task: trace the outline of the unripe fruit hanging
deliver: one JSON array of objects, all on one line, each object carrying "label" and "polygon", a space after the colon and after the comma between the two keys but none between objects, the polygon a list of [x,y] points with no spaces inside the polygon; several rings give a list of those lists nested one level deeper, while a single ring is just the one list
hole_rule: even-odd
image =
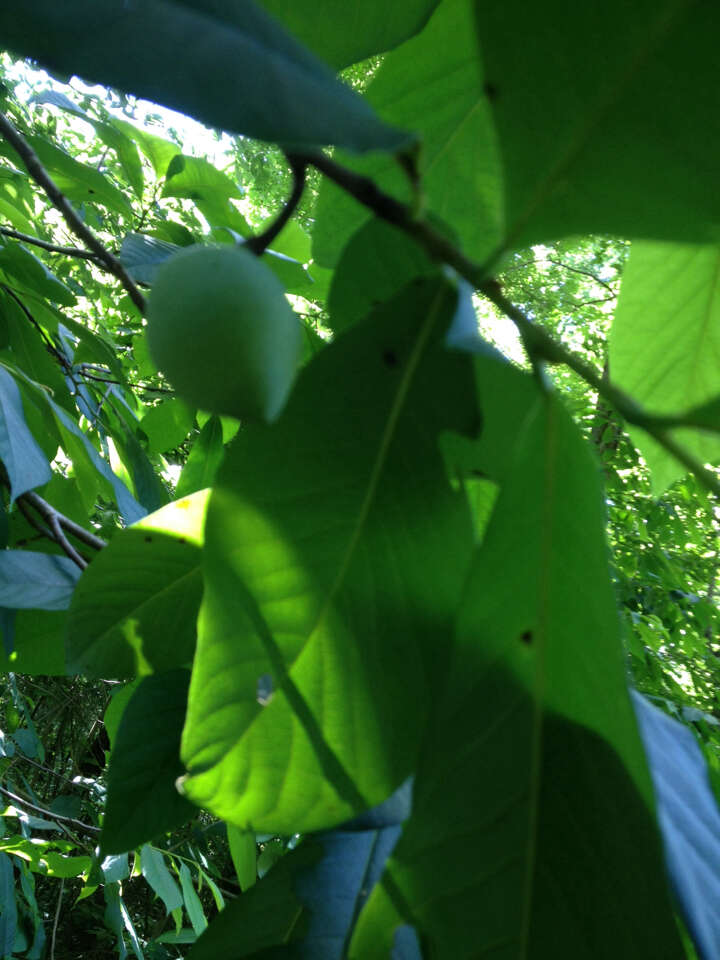
[{"label": "unripe fruit hanging", "polygon": [[301,336],[300,322],[285,299],[283,287],[269,268],[250,253],[237,247],[191,247],[172,257],[158,270],[148,303],[148,341],[151,357],[181,397],[201,409],[246,420],[274,420],[282,410],[297,369]]}]

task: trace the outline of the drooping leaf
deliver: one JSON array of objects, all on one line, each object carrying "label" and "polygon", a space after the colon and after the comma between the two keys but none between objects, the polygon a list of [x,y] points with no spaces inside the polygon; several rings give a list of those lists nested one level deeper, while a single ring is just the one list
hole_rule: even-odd
[{"label": "drooping leaf", "polygon": [[570,7],[562,0],[530,7],[521,0],[487,2],[476,0],[478,36],[485,72],[485,88],[491,101],[503,160],[505,204],[505,243],[515,247],[560,237],[596,233],[677,241],[714,242],[720,232],[720,199],[714,189],[717,156],[720,145],[720,91],[713,75],[714,38],[720,28],[720,12],[714,4],[638,2],[629,7],[620,0],[602,6],[581,2]]},{"label": "drooping leaf", "polygon": [[[720,392],[720,245],[697,246],[655,243],[634,243],[623,273],[622,284],[610,336],[610,371],[612,380],[651,413],[675,414],[703,404]],[[635,429],[631,434],[651,469],[655,491],[660,492],[687,470],[643,431]],[[703,462],[717,462],[720,458],[720,438],[705,432],[678,430],[679,442]]]},{"label": "drooping leaf", "polygon": [[49,0],[28,0],[19,11],[0,10],[0,31],[8,48],[21,55],[32,57],[51,69],[79,74],[88,80],[112,86],[190,114],[211,125],[262,139],[315,147],[333,142],[354,150],[398,149],[408,142],[406,137],[377,120],[367,105],[250,0],[219,4],[210,0],[151,0],[130,8],[123,0],[69,0],[60,8]]},{"label": "drooping leaf", "polygon": [[437,5],[438,0],[414,0],[390,6],[374,0],[370,2],[329,0],[302,2],[295,0],[262,0],[262,6],[283,23],[288,30],[334,68],[340,69],[370,56],[389,50],[419,31]]},{"label": "drooping leaf", "polygon": [[205,590],[183,747],[189,797],[236,825],[285,834],[332,825],[383,800],[412,771],[429,692],[443,668],[445,636],[473,543],[465,499],[449,487],[437,445],[437,433],[453,427],[471,435],[477,427],[471,368],[467,357],[444,350],[441,337],[456,305],[457,293],[443,279],[413,285],[379,310],[377,316],[321,351],[302,371],[285,413],[271,429],[244,428],[231,446],[210,500],[204,555]]},{"label": "drooping leaf", "polygon": [[242,830],[232,824],[227,824],[227,837],[232,860],[241,890],[245,891],[255,884],[257,876],[257,854],[256,837],[254,832]]},{"label": "drooping leaf", "polygon": [[[115,499],[121,514],[128,523],[133,523],[144,517],[147,511],[137,502],[123,482],[114,472],[93,446],[89,439],[74,420],[48,396],[42,396],[52,413],[61,439],[63,448],[73,461],[80,490],[84,495],[88,509],[93,508],[99,485],[107,486],[108,491]],[[83,491],[83,483],[88,484]]]},{"label": "drooping leaf", "polygon": [[6,853],[0,851],[0,955],[7,957],[12,956],[17,926],[17,908],[14,885],[14,880],[12,860]]},{"label": "drooping leaf", "polygon": [[[418,132],[423,141],[418,163],[422,181],[422,197],[428,212],[444,220],[469,255],[481,260],[494,249],[502,234],[500,170],[489,107],[483,89],[471,9],[466,0],[443,0],[422,32],[386,56],[365,94],[378,113],[390,122]],[[371,216],[370,212],[329,181],[322,181],[316,212],[316,221],[313,231],[313,256],[321,266],[334,266],[347,241]],[[412,200],[407,179],[396,162],[389,158],[378,156],[356,160],[336,154],[336,159],[348,163],[403,200]]]},{"label": "drooping leaf", "polygon": [[[682,955],[666,887],[649,778],[627,691],[619,628],[605,550],[603,505],[597,467],[581,436],[555,398],[538,394],[516,436],[515,455],[472,569],[458,616],[455,658],[444,693],[439,696],[414,787],[413,810],[383,881],[361,918],[350,956],[360,958],[390,948],[395,927],[410,921],[435,955],[455,959],[493,952],[505,957],[676,957]],[[503,394],[485,394],[484,405],[502,415]],[[438,893],[437,876],[449,877],[445,891]],[[495,360],[478,361],[480,389],[483,369]],[[508,366],[507,378],[523,376]]]},{"label": "drooping leaf", "polygon": [[193,885],[190,871],[186,863],[181,863],[180,868],[180,878],[184,901],[186,910],[194,931],[196,935],[200,935],[208,926],[201,902]]},{"label": "drooping leaf", "polygon": [[222,422],[220,417],[213,415],[202,427],[200,434],[194,442],[179,478],[176,490],[177,497],[184,497],[213,485],[218,470],[224,455]]},{"label": "drooping leaf", "polygon": [[108,773],[108,791],[101,843],[104,853],[120,853],[137,847],[184,823],[198,812],[176,789],[176,781],[184,772],[179,756],[181,732],[185,717],[189,671],[175,670],[144,678],[133,693],[123,713],[113,746]]},{"label": "drooping leaf", "polygon": [[16,609],[63,610],[69,606],[75,586],[81,572],[78,566],[67,557],[23,550],[0,550],[0,606]]},{"label": "drooping leaf", "polygon": [[675,893],[702,960],[710,960],[720,954],[720,918],[714,906],[720,899],[720,811],[708,781],[707,764],[691,732],[682,724],[663,713],[639,693],[633,691],[633,702],[646,749],[657,796],[658,818],[664,841],[666,862]]},{"label": "drooping leaf", "polygon": [[192,659],[195,640],[195,622],[202,592],[200,569],[200,551],[207,492],[175,501],[126,530],[118,532],[84,572],[74,595],[67,626],[67,653],[69,670],[97,677],[129,677],[155,670],[160,671],[187,665]]},{"label": "drooping leaf", "polygon": [[182,894],[168,868],[165,858],[160,850],[146,844],[141,848],[141,862],[142,874],[155,892],[163,902],[168,915],[174,910],[183,905],[183,899]]},{"label": "drooping leaf", "polygon": [[7,473],[9,481],[12,501],[23,493],[47,483],[51,476],[50,466],[43,452],[35,440],[26,423],[19,389],[13,376],[0,364],[0,457]]}]

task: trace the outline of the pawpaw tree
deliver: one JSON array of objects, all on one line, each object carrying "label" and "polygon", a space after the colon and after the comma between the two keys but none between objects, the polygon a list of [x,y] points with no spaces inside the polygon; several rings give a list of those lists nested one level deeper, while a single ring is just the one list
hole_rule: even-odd
[{"label": "pawpaw tree", "polygon": [[[2,476],[0,598],[7,700],[0,741],[4,833],[0,840],[0,952],[3,957],[57,955],[62,883],[53,925],[34,887],[56,877],[76,885],[78,902],[101,895],[111,950],[121,956],[364,958],[714,958],[720,955],[720,820],[714,795],[718,609],[714,599],[720,448],[719,255],[720,88],[712,65],[720,15],[710,3],[583,4],[406,0],[398,4],[228,0],[28,1],[0,10],[4,80],[0,118],[0,457]],[[24,770],[48,761],[35,725],[42,704],[22,677],[109,685],[95,797],[82,807]],[[213,160],[181,142],[171,109],[216,131]],[[234,866],[230,894],[198,843],[213,830]],[[128,890],[142,876],[157,899],[158,922],[141,922]],[[78,786],[76,759],[57,775]],[[530,292],[520,281],[529,257],[535,270]]]}]

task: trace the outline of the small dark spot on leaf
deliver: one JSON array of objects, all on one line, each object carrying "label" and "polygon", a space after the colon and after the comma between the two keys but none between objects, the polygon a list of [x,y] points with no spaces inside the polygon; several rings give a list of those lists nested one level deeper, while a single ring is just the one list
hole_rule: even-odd
[{"label": "small dark spot on leaf", "polygon": [[179,537],[178,540],[179,543],[184,544],[187,542],[185,537]]},{"label": "small dark spot on leaf", "polygon": [[392,350],[387,349],[383,354],[383,360],[386,365],[390,367],[395,367],[399,363],[396,353]]},{"label": "small dark spot on leaf", "polygon": [[528,645],[532,644],[533,640],[533,635],[531,630],[526,630],[520,635],[520,639],[524,644]]},{"label": "small dark spot on leaf", "polygon": [[476,477],[482,478],[486,478],[487,474],[483,471],[477,468],[471,469],[471,474]]},{"label": "small dark spot on leaf", "polygon": [[153,542],[152,541],[152,536],[148,535],[147,534],[144,538],[144,542],[147,543]]},{"label": "small dark spot on leaf", "polygon": [[91,194],[95,194],[95,190],[91,188],[88,188],[88,192]]},{"label": "small dark spot on leaf", "polygon": [[490,101],[495,101],[498,96],[498,89],[495,84],[488,82],[484,84],[484,90],[485,94]]}]

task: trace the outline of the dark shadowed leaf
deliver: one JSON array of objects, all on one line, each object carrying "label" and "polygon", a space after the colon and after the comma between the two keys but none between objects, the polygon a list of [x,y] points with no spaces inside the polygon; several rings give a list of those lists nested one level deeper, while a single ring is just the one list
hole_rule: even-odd
[{"label": "dark shadowed leaf", "polygon": [[184,823],[195,815],[197,809],[180,795],[175,783],[184,771],[179,756],[181,732],[185,716],[190,671],[175,670],[143,679],[132,695],[123,713],[113,747],[107,777],[108,790],[101,842],[102,851],[112,854],[131,850]]},{"label": "dark shadowed leaf", "polygon": [[720,29],[720,9],[716,4],[635,2],[630,7],[621,0],[604,4],[578,3],[570,6],[563,0],[530,6],[522,0],[475,0],[479,40],[485,71],[485,89],[493,108],[504,168],[506,242],[513,246],[590,232],[694,242],[713,242],[720,234],[720,196],[716,190],[716,157],[720,148],[720,92],[714,72],[715,39]]},{"label": "dark shadowed leaf", "polygon": [[237,960],[274,947],[282,948],[275,956],[282,956],[296,938],[302,935],[306,922],[306,911],[296,894],[294,888],[298,871],[319,858],[321,851],[315,844],[304,844],[280,859],[268,875],[240,896],[231,901],[197,941],[188,954],[188,960],[216,960],[219,956],[227,960]]},{"label": "dark shadowed leaf", "polygon": [[265,13],[248,0],[220,3],[216,0],[151,0],[129,4],[123,0],[68,0],[60,6],[50,0],[27,0],[21,10],[0,9],[0,31],[5,45],[19,55],[32,57],[51,69],[77,74],[87,80],[104,83],[184,112],[214,126],[262,139],[312,147],[333,143],[355,150],[398,149],[408,143],[408,138],[377,120],[368,106]]},{"label": "dark shadowed leaf", "polygon": [[[620,633],[604,544],[604,515],[598,470],[579,432],[553,397],[536,390],[515,433],[511,417],[506,422],[506,439],[514,448],[514,462],[503,483],[483,541],[478,549],[458,615],[455,658],[444,694],[439,697],[414,788],[413,811],[390,863],[387,876],[361,918],[350,956],[360,958],[390,947],[394,929],[401,922],[412,922],[435,956],[456,960],[494,952],[501,957],[673,958],[681,956],[664,876],[649,778],[626,687]],[[504,392],[484,393],[483,409],[502,419]],[[498,363],[490,358],[478,358],[478,379],[482,391],[484,368]],[[506,385],[524,376],[505,364]],[[446,889],[438,891],[437,876],[448,877]]]},{"label": "dark shadowed leaf", "polygon": [[414,278],[432,271],[433,265],[427,256],[414,241],[382,221],[373,219],[359,229],[347,245],[333,276],[328,299],[331,326],[336,333],[342,332],[371,312],[373,308],[395,294]]}]

